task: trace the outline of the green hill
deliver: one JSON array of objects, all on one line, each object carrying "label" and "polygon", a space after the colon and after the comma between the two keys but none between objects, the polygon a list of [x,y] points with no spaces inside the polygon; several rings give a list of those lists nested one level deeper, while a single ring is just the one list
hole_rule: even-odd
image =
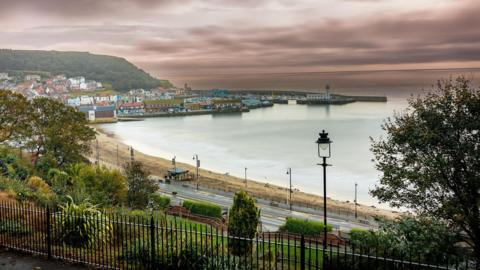
[{"label": "green hill", "polygon": [[172,85],[169,81],[156,79],[123,58],[103,55],[96,55],[85,52],[34,51],[32,50],[18,50],[0,49],[0,72],[7,72],[15,76],[21,76],[34,73],[44,76],[53,75],[64,74],[69,77],[78,76],[83,76],[88,79],[110,84],[113,89],[120,91],[126,91],[130,89],[139,88],[149,89],[159,86],[168,87]]}]

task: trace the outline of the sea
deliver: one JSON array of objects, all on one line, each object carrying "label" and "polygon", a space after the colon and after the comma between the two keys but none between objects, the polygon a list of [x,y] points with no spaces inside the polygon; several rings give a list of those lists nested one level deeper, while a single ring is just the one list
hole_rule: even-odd
[{"label": "sea", "polygon": [[[381,204],[368,192],[380,183],[381,173],[376,169],[370,149],[373,141],[379,140],[386,135],[381,126],[389,117],[406,112],[409,97],[423,95],[436,81],[424,81],[411,85],[407,82],[402,83],[398,77],[397,88],[392,80],[392,85],[379,83],[382,87],[367,88],[374,81],[357,88],[353,86],[337,89],[332,85],[333,93],[363,95],[386,95],[388,102],[358,102],[342,105],[316,105],[276,104],[272,107],[251,110],[245,113],[156,118],[147,118],[143,121],[133,122],[122,122],[102,125],[103,129],[116,135],[125,143],[144,153],[169,159],[176,157],[177,161],[194,164],[193,155],[197,153],[202,168],[243,178],[247,173],[247,178],[284,187],[289,186],[289,176],[285,173],[291,167],[293,188],[309,193],[323,195],[323,174],[322,167],[318,165],[321,161],[317,154],[316,140],[320,131],[325,130],[333,142],[331,146],[331,157],[327,162],[332,165],[327,168],[327,196],[338,200],[353,201],[355,194],[355,183],[358,183],[358,202],[362,204],[389,207]],[[447,78],[453,73],[443,72],[438,78]],[[394,73],[378,73],[386,77],[391,79]],[[420,75],[413,72],[410,77],[416,78]],[[479,76],[477,72],[470,76]],[[403,78],[408,81],[408,76]]]}]

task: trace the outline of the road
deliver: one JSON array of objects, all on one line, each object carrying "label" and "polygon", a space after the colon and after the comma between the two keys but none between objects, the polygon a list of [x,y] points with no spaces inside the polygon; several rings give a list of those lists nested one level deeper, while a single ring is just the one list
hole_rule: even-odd
[{"label": "road", "polygon": [[[181,204],[185,200],[193,200],[210,202],[221,206],[226,211],[232,204],[233,198],[233,194],[220,191],[201,188],[197,191],[193,184],[173,182],[169,185],[160,181],[160,193],[170,197],[173,205]],[[276,231],[285,221],[286,217],[294,217],[319,221],[323,221],[323,212],[318,210],[295,207],[293,211],[288,210],[288,205],[277,204],[273,205],[268,201],[257,198],[257,205],[261,210],[261,217],[262,227],[264,231]],[[372,221],[356,220],[351,216],[345,216],[326,212],[328,216],[328,223],[332,225],[334,229],[346,232],[353,228],[372,229],[376,229],[377,226]],[[176,191],[176,195],[171,194]]]}]

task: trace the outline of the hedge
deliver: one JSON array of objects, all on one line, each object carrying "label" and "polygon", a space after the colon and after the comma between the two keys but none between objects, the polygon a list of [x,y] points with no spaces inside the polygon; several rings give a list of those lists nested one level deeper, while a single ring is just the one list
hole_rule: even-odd
[{"label": "hedge", "polygon": [[[287,216],[285,224],[280,227],[280,231],[292,233],[301,234],[309,236],[314,236],[322,234],[324,229],[324,225],[323,222],[308,220],[296,218],[288,217]],[[330,224],[327,224],[327,231],[331,232],[333,228]]]},{"label": "hedge", "polygon": [[222,208],[218,205],[210,203],[204,202],[198,202],[187,200],[183,202],[183,207],[187,208],[191,213],[204,216],[219,218],[221,218],[222,214]]},{"label": "hedge", "polygon": [[170,197],[164,196],[157,194],[151,194],[150,197],[151,202],[152,200],[153,208],[157,210],[160,209],[164,209],[169,207],[170,205]]}]

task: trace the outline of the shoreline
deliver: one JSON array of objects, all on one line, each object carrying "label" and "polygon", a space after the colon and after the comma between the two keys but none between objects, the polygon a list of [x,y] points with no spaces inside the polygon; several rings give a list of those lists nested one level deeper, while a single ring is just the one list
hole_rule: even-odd
[{"label": "shoreline", "polygon": [[[126,162],[130,161],[130,152],[129,147],[113,134],[107,132],[95,125],[94,128],[97,132],[98,148],[100,159],[100,164],[106,165],[112,167],[120,167]],[[234,193],[240,190],[245,190],[245,180],[241,178],[216,172],[207,169],[199,168],[199,186],[211,189]],[[247,179],[247,192],[255,197],[270,200],[277,203],[285,203],[288,189],[278,186],[249,179]],[[142,162],[154,177],[162,178],[172,166],[171,160],[155,156],[147,155],[136,150],[134,156],[135,160]],[[292,201],[294,205],[315,209],[323,209],[323,197],[315,194],[310,194],[300,191],[295,191],[292,195]],[[359,215],[370,217],[381,216],[389,218],[393,218],[397,217],[401,214],[395,211],[358,204],[357,209]],[[354,214],[355,204],[351,202],[346,202],[337,200],[327,197],[328,211]],[[193,165],[177,162],[176,166],[187,170],[193,174],[197,168]],[[96,149],[94,144],[93,150],[91,156],[91,160],[95,160]],[[194,181],[187,181],[191,183]]]}]

